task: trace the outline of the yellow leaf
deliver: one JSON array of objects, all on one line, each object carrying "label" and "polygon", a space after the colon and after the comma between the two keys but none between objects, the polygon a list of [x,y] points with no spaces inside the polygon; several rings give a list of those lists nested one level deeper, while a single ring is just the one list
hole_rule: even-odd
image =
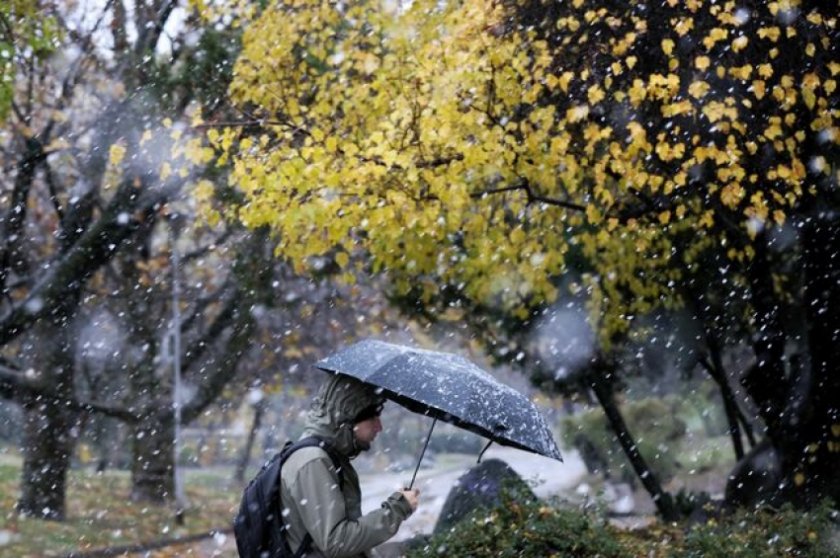
[{"label": "yellow leaf", "polygon": [[737,183],[730,183],[722,189],[720,195],[722,203],[730,209],[736,209],[745,195],[744,189]]},{"label": "yellow leaf", "polygon": [[586,207],[586,215],[588,220],[590,224],[596,225],[600,223],[602,219],[601,213],[596,206],[592,204],[588,204]]},{"label": "yellow leaf", "polygon": [[767,138],[771,140],[782,135],[781,127],[779,123],[774,123],[771,118],[771,123],[764,132],[763,135]]},{"label": "yellow leaf", "polygon": [[661,46],[664,53],[669,56],[672,54],[675,44],[673,40],[669,39],[663,39],[661,42]]},{"label": "yellow leaf", "polygon": [[809,89],[802,89],[802,98],[806,105],[809,109],[813,109],[816,102],[816,96],[813,90]]},{"label": "yellow leaf", "polygon": [[685,17],[678,20],[674,27],[679,36],[683,36],[694,28],[694,23],[693,18],[689,17]]},{"label": "yellow leaf", "polygon": [[711,50],[714,46],[716,42],[726,39],[728,35],[728,31],[724,29],[720,28],[713,28],[707,36],[703,39],[703,43],[707,50]]},{"label": "yellow leaf", "polygon": [[587,91],[588,100],[590,104],[594,105],[601,101],[605,96],[604,91],[596,84],[590,87]]},{"label": "yellow leaf", "polygon": [[709,84],[704,81],[696,81],[691,83],[688,89],[689,94],[693,97],[698,99],[701,98],[707,94],[710,88]]},{"label": "yellow leaf", "polygon": [[773,43],[777,41],[780,35],[780,29],[774,25],[773,27],[763,27],[758,29],[758,34],[759,38],[769,38]]},{"label": "yellow leaf", "polygon": [[705,56],[698,56],[695,60],[695,67],[701,71],[705,70],[709,67],[710,63],[709,57]]},{"label": "yellow leaf", "polygon": [[337,139],[333,135],[327,137],[325,143],[325,147],[327,151],[332,152],[336,152],[338,145]]},{"label": "yellow leaf", "polygon": [[558,80],[560,87],[563,92],[568,92],[568,88],[570,83],[574,76],[572,72],[567,71],[562,74]]},{"label": "yellow leaf", "polygon": [[691,113],[693,110],[693,104],[688,100],[683,100],[676,103],[673,103],[663,106],[661,110],[662,114],[667,118],[686,113]]},{"label": "yellow leaf", "polygon": [[574,123],[583,120],[588,116],[589,112],[589,107],[585,105],[578,105],[568,109],[566,114],[566,118],[568,122]]},{"label": "yellow leaf", "polygon": [[772,65],[768,63],[758,65],[758,73],[763,79],[767,79],[771,77],[774,73]]},{"label": "yellow leaf", "polygon": [[632,105],[635,107],[640,105],[642,101],[646,98],[647,94],[647,89],[643,81],[639,79],[635,79],[632,86],[628,91],[629,98]]},{"label": "yellow leaf", "polygon": [[717,101],[712,101],[703,107],[702,111],[705,116],[713,123],[721,119],[725,116],[726,112],[726,108],[724,104]]},{"label": "yellow leaf", "polygon": [[748,44],[748,38],[745,36],[740,36],[732,41],[732,50],[737,53],[744,49]]},{"label": "yellow leaf", "polygon": [[117,143],[110,145],[109,152],[109,163],[113,166],[118,166],[123,159],[126,152],[126,148],[122,144]]},{"label": "yellow leaf", "polygon": [[749,80],[753,69],[751,65],[745,65],[740,67],[731,67],[729,70],[729,74],[737,79],[744,80]]},{"label": "yellow leaf", "polygon": [[340,252],[336,254],[335,259],[336,263],[342,268],[344,268],[348,265],[349,261],[349,255],[345,252]]}]

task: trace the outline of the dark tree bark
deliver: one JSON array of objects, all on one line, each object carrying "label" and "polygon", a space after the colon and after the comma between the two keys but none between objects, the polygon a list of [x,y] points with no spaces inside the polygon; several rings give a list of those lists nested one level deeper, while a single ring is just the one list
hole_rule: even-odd
[{"label": "dark tree bark", "polygon": [[610,425],[633,468],[643,485],[650,495],[660,516],[666,521],[675,521],[679,518],[679,514],[675,506],[671,495],[663,490],[659,481],[639,451],[636,443],[626,424],[614,399],[612,385],[609,378],[615,376],[615,371],[612,366],[600,361],[594,365],[591,374],[591,386],[601,406]]},{"label": "dark tree bark", "polygon": [[840,218],[836,211],[822,208],[806,222],[803,233],[803,257],[805,281],[805,304],[809,326],[808,343],[810,358],[810,377],[798,383],[790,394],[787,411],[791,422],[789,429],[795,429],[798,433],[793,451],[782,455],[783,466],[797,493],[796,499],[808,504],[826,495],[840,502],[840,477],[837,473],[840,462],[840,275]]},{"label": "dark tree bark", "polygon": [[13,271],[26,271],[28,258],[23,254],[21,235],[26,218],[29,196],[38,166],[46,157],[41,142],[36,138],[27,138],[24,142],[25,148],[17,167],[10,203],[5,215],[0,218],[0,261],[0,297],[8,297],[7,282],[9,274]]},{"label": "dark tree bark", "polygon": [[731,390],[725,377],[721,375],[719,371],[714,364],[709,364],[708,366],[704,366],[718,386],[720,390],[728,425],[728,432],[733,444],[733,449],[736,459],[739,460],[744,457],[744,449],[739,420],[737,407],[732,397]]},{"label": "dark tree bark", "polygon": [[[765,264],[758,262],[750,278],[755,293],[754,302],[762,331],[755,337],[754,346],[757,362],[745,377],[745,383],[766,423],[768,442],[739,463],[731,475],[726,497],[735,503],[750,504],[763,501],[776,505],[787,502],[808,506],[825,497],[840,498],[840,478],[836,473],[840,460],[840,412],[839,408],[840,378],[837,367],[840,362],[840,221],[835,212],[814,207],[826,202],[813,201],[803,222],[799,245],[803,283],[801,304],[806,313],[808,358],[801,361],[792,358],[786,374],[779,352],[787,333],[778,316],[778,305],[772,298],[765,281],[758,277]],[[756,494],[748,494],[736,489],[758,473],[767,478],[757,486]]]},{"label": "dark tree bark", "polygon": [[[24,456],[21,487],[21,496],[16,507],[21,514],[46,519],[63,520],[65,516],[65,490],[67,473],[74,442],[70,433],[76,413],[65,406],[55,404],[50,400],[30,395],[24,399]],[[39,339],[52,339],[48,346],[35,347],[36,355],[35,364],[45,383],[50,385],[58,397],[73,398],[73,341],[70,329],[59,318],[40,327]]]},{"label": "dark tree bark", "polygon": [[742,459],[745,455],[741,431],[742,424],[751,446],[755,446],[755,441],[751,426],[743,415],[739,407],[734,393],[727,378],[721,355],[721,348],[719,342],[712,332],[706,331],[706,337],[707,345],[709,349],[709,361],[703,360],[701,362],[720,389],[729,428],[729,433],[733,443],[733,448],[737,460]]},{"label": "dark tree bark", "polygon": [[132,460],[131,475],[132,479],[131,500],[142,501],[156,503],[163,503],[173,498],[175,494],[174,469],[174,440],[175,436],[174,423],[170,400],[167,405],[155,410],[149,410],[144,419],[134,425],[132,429]]},{"label": "dark tree bark", "polygon": [[768,251],[766,234],[760,234],[754,243],[755,256],[746,270],[752,296],[751,300],[755,314],[755,333],[752,345],[757,363],[742,377],[742,383],[756,406],[767,427],[767,435],[777,444],[783,444],[785,436],[781,431],[782,427],[780,420],[787,396],[789,385],[784,362],[786,336],[781,317],[781,309],[773,285],[773,270]]},{"label": "dark tree bark", "polygon": [[265,405],[264,401],[259,401],[254,407],[254,416],[250,430],[238,464],[235,470],[234,476],[234,480],[240,484],[244,482],[246,472],[250,462],[256,435],[260,427],[265,410]]},{"label": "dark tree bark", "polygon": [[[140,34],[130,49],[115,49],[119,57],[109,76],[128,85],[129,94],[110,101],[91,124],[96,124],[92,148],[80,151],[76,171],[81,180],[74,186],[84,191],[61,208],[54,177],[47,166],[43,147],[59,127],[70,128],[50,116],[40,133],[27,140],[16,172],[12,204],[0,217],[0,295],[5,295],[0,320],[0,347],[31,331],[39,335],[44,354],[35,368],[43,381],[33,382],[13,374],[0,374],[0,395],[14,397],[26,409],[25,440],[26,451],[20,508],[27,513],[60,519],[64,514],[64,480],[73,443],[67,436],[75,410],[107,410],[106,406],[89,405],[76,400],[73,391],[73,340],[68,332],[88,281],[121,251],[144,223],[153,222],[160,205],[171,197],[181,179],[174,176],[168,183],[150,175],[136,141],[141,132],[133,127],[153,114],[158,107],[138,106],[152,98],[137,94],[138,88],[148,87],[148,73],[154,62],[153,54],[166,23],[178,3],[174,0],[155,2],[155,8],[134,13]],[[43,273],[27,278],[26,299],[13,301],[7,294],[7,280],[11,270],[22,270],[26,263],[16,238],[25,225],[27,200],[31,195],[38,165],[43,165],[50,197],[60,221],[59,230],[43,231],[56,239],[57,250],[44,259]],[[59,94],[44,107],[61,110],[70,105],[89,68],[96,66],[93,32],[84,37],[70,28],[66,37],[81,53],[63,76],[55,76],[55,84],[61,83]],[[108,147],[121,137],[129,143],[129,155],[122,166],[127,178],[98,214],[95,209],[108,160]],[[126,46],[124,3],[120,2],[105,4],[98,26],[109,9],[114,15],[116,44]],[[162,428],[134,429],[138,448],[162,446],[156,439],[166,435],[166,420],[161,419]],[[113,415],[132,424],[152,416],[150,407],[139,406],[131,411],[115,409]],[[32,125],[33,108],[29,105],[24,124]],[[51,66],[33,67],[28,72],[47,72]],[[62,185],[61,194],[70,192],[70,185]]]}]

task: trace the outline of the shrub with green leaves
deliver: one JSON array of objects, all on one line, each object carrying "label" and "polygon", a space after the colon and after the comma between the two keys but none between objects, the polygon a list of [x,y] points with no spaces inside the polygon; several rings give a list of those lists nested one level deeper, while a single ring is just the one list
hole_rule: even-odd
[{"label": "shrub with green leaves", "polygon": [[415,547],[406,555],[410,558],[417,558],[437,555],[449,558],[466,557],[482,558],[570,556],[615,558],[630,556],[622,547],[612,530],[583,511],[563,510],[538,501],[526,502],[509,493],[505,493],[498,508],[477,510],[446,532],[433,537],[421,545]]},{"label": "shrub with green leaves", "polygon": [[55,51],[57,42],[62,33],[56,18],[50,15],[33,0],[2,0],[0,4],[0,26],[5,32],[0,35],[0,119],[5,119],[12,105],[15,88],[16,64],[32,64],[35,59],[44,59]]},{"label": "shrub with green leaves", "polygon": [[692,527],[685,536],[683,547],[675,556],[687,558],[701,557],[708,558],[760,558],[795,557],[826,558],[838,556],[838,549],[830,547],[828,540],[832,527],[832,521],[836,521],[836,512],[832,511],[828,501],[806,512],[786,505],[779,511],[764,509],[752,511],[744,510],[718,521],[712,520],[705,524]]}]

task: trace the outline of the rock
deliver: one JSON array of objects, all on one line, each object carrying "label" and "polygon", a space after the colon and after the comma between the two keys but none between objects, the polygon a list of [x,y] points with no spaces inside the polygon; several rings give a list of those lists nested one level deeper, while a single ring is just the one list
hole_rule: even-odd
[{"label": "rock", "polygon": [[488,508],[500,504],[503,491],[514,492],[524,499],[536,500],[536,496],[524,480],[509,466],[504,461],[497,459],[488,459],[473,467],[460,477],[448,495],[434,529],[434,534],[444,532],[466,517],[472,511],[479,508]]},{"label": "rock", "polygon": [[763,504],[776,505],[779,497],[781,478],[781,459],[778,453],[766,439],[758,444],[735,466],[728,479],[725,498],[728,505],[736,507],[751,507]]},{"label": "rock", "polygon": [[610,513],[616,515],[627,515],[633,513],[635,506],[634,496],[632,487],[628,484],[624,483],[620,483],[613,486],[612,497],[608,502],[608,508]]}]

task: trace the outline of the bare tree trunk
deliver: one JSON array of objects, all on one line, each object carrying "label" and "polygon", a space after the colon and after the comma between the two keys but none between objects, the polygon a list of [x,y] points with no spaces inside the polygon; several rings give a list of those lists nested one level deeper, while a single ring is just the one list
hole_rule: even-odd
[{"label": "bare tree trunk", "polygon": [[659,481],[638,450],[637,445],[624,420],[614,400],[612,387],[606,379],[606,374],[614,374],[615,370],[610,370],[608,366],[602,363],[594,366],[592,372],[591,386],[597,398],[605,413],[606,417],[634,470],[651,497],[661,517],[667,521],[675,521],[679,518],[679,514],[675,506],[671,495],[663,490]]},{"label": "bare tree trunk", "polygon": [[[66,480],[73,446],[71,432],[72,424],[75,419],[75,412],[56,402],[29,395],[24,400],[24,458],[21,485],[21,497],[17,505],[18,511],[25,515],[46,519],[61,520],[65,518],[65,496]],[[52,385],[57,395],[73,399],[73,361],[71,336],[67,324],[51,324],[41,330],[36,339],[50,339],[50,344],[44,347],[43,356],[35,359],[36,368],[44,377],[45,383]]]},{"label": "bare tree trunk", "polygon": [[265,409],[265,404],[263,400],[254,405],[254,417],[243,452],[234,474],[234,480],[239,483],[243,483],[245,478],[245,474],[250,461],[251,454],[256,436],[261,424]]},{"label": "bare tree trunk", "polygon": [[132,481],[131,500],[144,502],[161,503],[174,499],[174,456],[173,452],[174,442],[174,424],[171,408],[171,403],[167,402],[163,407],[151,412],[142,420],[133,426],[132,437],[133,446],[132,467]]},{"label": "bare tree trunk", "polygon": [[[729,427],[728,431],[732,440],[734,452],[737,460],[741,460],[745,454],[741,433],[739,417],[740,412],[733,392],[727,380],[720,352],[720,347],[715,337],[707,330],[706,337],[711,362],[701,361],[711,377],[719,387]],[[750,445],[754,445],[752,439]]]},{"label": "bare tree trunk", "polygon": [[787,478],[797,487],[797,500],[809,505],[823,498],[840,499],[840,477],[837,473],[840,462],[840,405],[837,398],[840,393],[840,251],[840,220],[836,208],[840,202],[835,194],[834,205],[831,209],[822,208],[809,221],[804,228],[805,307],[807,312],[809,329],[810,370],[794,366],[791,372],[800,376],[793,384],[786,411],[797,430],[797,435],[790,455],[783,455],[782,460]]}]

